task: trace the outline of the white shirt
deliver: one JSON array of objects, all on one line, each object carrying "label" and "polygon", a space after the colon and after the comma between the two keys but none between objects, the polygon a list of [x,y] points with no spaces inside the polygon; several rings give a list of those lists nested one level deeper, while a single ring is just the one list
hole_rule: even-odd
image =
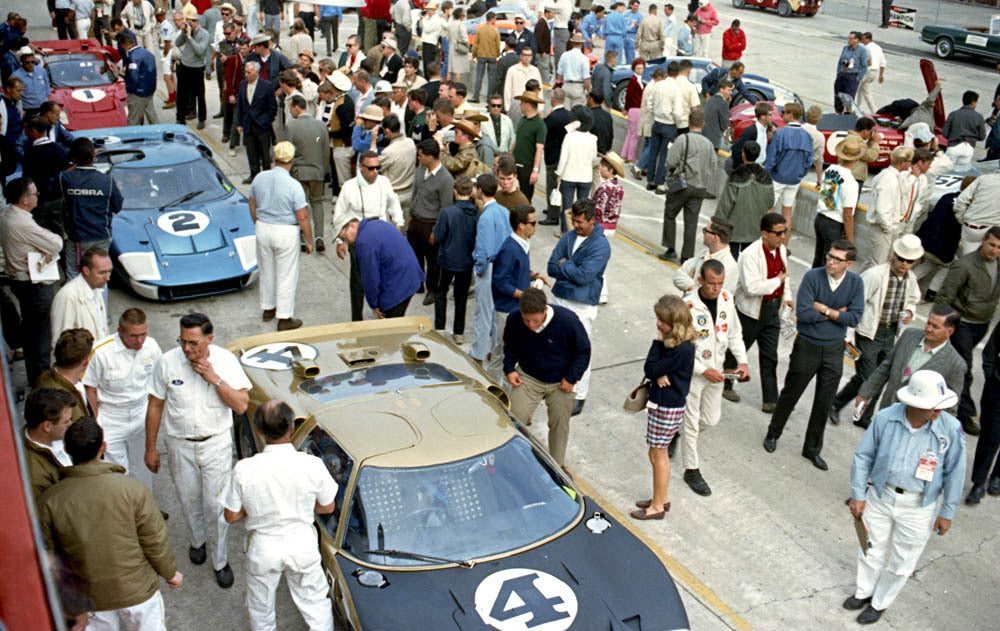
[{"label": "white shirt", "polygon": [[839,279],[836,279],[828,273],[827,276],[828,281],[831,291],[835,292],[839,287],[843,281],[846,276],[846,273],[842,275]]},{"label": "white shirt", "polygon": [[511,238],[522,248],[525,253],[529,253],[530,248],[530,244],[529,240],[521,237],[515,233],[511,233]]},{"label": "white shirt", "polygon": [[154,338],[148,336],[138,351],[127,348],[122,342],[118,332],[96,343],[88,366],[82,377],[82,384],[97,389],[97,397],[101,406],[114,406],[129,407],[146,402],[149,389],[149,382],[155,365],[162,355],[161,349]]},{"label": "white shirt", "polygon": [[843,223],[843,208],[856,208],[859,191],[859,185],[848,168],[838,165],[830,165],[824,172],[821,188],[817,204],[817,213],[825,216],[839,223]]},{"label": "white shirt", "polygon": [[[232,411],[222,400],[215,387],[194,371],[181,348],[177,347],[164,353],[154,367],[148,393],[165,401],[163,423],[168,436],[176,438],[202,438],[229,431],[232,425]],[[241,367],[238,359],[229,350],[210,344],[208,360],[219,377],[230,387],[237,390],[249,389],[252,385]]]},{"label": "white shirt", "polygon": [[887,64],[886,58],[880,45],[874,42],[868,43],[870,44],[865,45],[869,53],[870,65],[869,67],[872,72],[872,77],[877,78],[878,74],[877,70],[881,68],[885,68]]},{"label": "white shirt", "polygon": [[653,92],[651,96],[650,108],[654,116],[654,121],[664,124],[673,125],[679,125],[681,118],[682,100],[683,94],[679,83],[675,79],[667,78],[652,85]]},{"label": "white shirt", "polygon": [[552,8],[554,14],[553,21],[553,28],[560,29],[566,29],[573,10],[574,4],[572,0],[556,0],[545,5]]},{"label": "white shirt", "polygon": [[588,237],[583,237],[578,234],[576,238],[572,247],[571,255],[574,254]]},{"label": "white shirt", "polygon": [[382,220],[397,226],[403,225],[404,221],[399,199],[390,182],[384,175],[378,175],[374,183],[368,184],[360,174],[345,183],[335,205],[333,229],[338,231],[352,218],[362,219],[373,218]]},{"label": "white shirt", "polygon": [[756,142],[761,149],[760,154],[755,162],[761,166],[765,166],[767,154],[768,139],[767,138],[767,129],[757,120],[755,120],[754,124],[756,128],[757,136]]},{"label": "white shirt", "polygon": [[554,308],[550,305],[546,307],[546,314],[542,324],[534,331],[536,334],[542,332],[552,320],[554,316]]},{"label": "white shirt", "polygon": [[593,166],[597,158],[597,139],[595,135],[574,129],[566,134],[561,150],[556,172],[559,177],[568,182],[591,182],[593,177]]},{"label": "white shirt", "polygon": [[679,113],[680,117],[678,127],[685,128],[689,126],[689,117],[691,112],[695,109],[699,107],[701,103],[699,94],[697,89],[687,77],[682,75],[677,75],[676,81],[681,90],[681,105]]},{"label": "white shirt", "polygon": [[338,486],[320,458],[296,450],[290,443],[267,445],[261,453],[240,461],[234,466],[230,484],[222,493],[221,502],[226,509],[236,512],[244,508],[247,514],[246,529],[254,534],[288,537],[310,536],[315,543],[315,534],[311,533],[316,503],[328,505],[334,502]]},{"label": "white shirt", "polygon": [[439,42],[444,26],[444,22],[440,16],[436,13],[432,16],[426,16],[421,19],[422,29],[422,33],[420,38],[422,43],[437,46]]},{"label": "white shirt", "polygon": [[73,466],[72,460],[64,448],[64,440],[59,440],[53,441],[52,445],[48,445],[32,440],[25,431],[25,438],[38,448],[50,451],[55,459],[64,467],[68,467]]}]

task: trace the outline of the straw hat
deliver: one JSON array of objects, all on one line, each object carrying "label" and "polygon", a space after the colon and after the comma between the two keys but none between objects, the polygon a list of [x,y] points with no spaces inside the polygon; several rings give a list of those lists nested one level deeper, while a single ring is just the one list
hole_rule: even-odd
[{"label": "straw hat", "polygon": [[513,97],[517,100],[537,104],[544,104],[544,100],[539,97],[537,91],[526,91],[520,95]]},{"label": "straw hat", "polygon": [[461,118],[453,123],[453,127],[462,130],[467,135],[474,140],[479,139],[480,136],[470,122]]},{"label": "straw hat", "polygon": [[956,393],[948,388],[944,379],[939,373],[929,370],[919,370],[910,377],[908,384],[897,391],[897,399],[910,407],[927,410],[936,410],[947,409],[955,405],[959,401]]},{"label": "straw hat", "polygon": [[848,136],[837,145],[835,151],[838,158],[850,161],[855,161],[860,159],[863,155],[865,151],[865,146],[861,138],[856,136]]},{"label": "straw hat", "polygon": [[185,20],[198,20],[198,12],[196,7],[192,3],[188,2],[188,3],[184,5],[181,12],[182,16]]},{"label": "straw hat", "polygon": [[341,92],[348,92],[352,87],[351,81],[348,77],[338,70],[332,73],[329,77],[330,81],[337,90]]},{"label": "straw hat", "polygon": [[598,154],[598,157],[602,160],[608,162],[616,173],[621,177],[625,177],[625,167],[623,158],[613,151],[610,151],[605,154]]},{"label": "straw hat", "polygon": [[409,91],[409,86],[404,79],[397,79],[397,81],[391,85],[393,89],[398,88]]},{"label": "straw hat", "polygon": [[220,11],[224,10],[228,10],[233,14],[237,13],[235,7],[231,4],[227,2],[220,5],[219,8]]},{"label": "straw hat", "polygon": [[914,261],[919,260],[924,254],[924,250],[920,238],[913,234],[906,234],[897,239],[893,244],[893,250],[896,255],[903,259]]},{"label": "straw hat", "polygon": [[30,55],[34,55],[34,51],[31,47],[26,45],[17,50],[15,54],[16,59],[19,61],[25,56]]},{"label": "straw hat", "polygon": [[425,10],[436,9],[434,10],[438,9],[438,4],[436,1],[432,1],[425,5]]},{"label": "straw hat", "polygon": [[367,105],[360,116],[360,118],[377,122],[381,122],[383,120],[384,116],[382,109],[376,105]]},{"label": "straw hat", "polygon": [[487,116],[477,111],[471,110],[467,110],[461,119],[464,120],[479,123],[487,122],[489,119]]},{"label": "straw hat", "polygon": [[274,148],[274,156],[276,161],[284,163],[290,162],[294,159],[295,153],[295,147],[290,141],[283,141],[276,144]]},{"label": "straw hat", "polygon": [[269,45],[270,41],[270,37],[265,34],[259,34],[254,36],[251,42],[252,46],[263,45]]},{"label": "straw hat", "polygon": [[583,36],[579,31],[575,31],[568,41],[571,43],[577,43],[581,44],[585,42]]}]

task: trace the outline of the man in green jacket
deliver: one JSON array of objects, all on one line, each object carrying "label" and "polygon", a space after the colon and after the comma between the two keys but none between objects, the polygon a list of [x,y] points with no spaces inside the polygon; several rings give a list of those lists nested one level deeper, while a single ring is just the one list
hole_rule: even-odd
[{"label": "man in green jacket", "polygon": [[166,526],[149,489],[142,482],[126,476],[123,466],[100,462],[106,446],[103,440],[103,431],[94,419],[88,416],[77,420],[65,433],[64,446],[74,465],[63,471],[63,479],[45,492],[39,500],[38,516],[46,549],[62,557],[70,571],[86,586],[87,596],[95,603],[95,611],[90,614],[91,627],[118,628],[119,620],[134,628],[164,630],[165,626],[163,601],[159,591],[159,576],[164,578],[171,589],[180,588],[183,578],[177,566],[167,535]]},{"label": "man in green jacket", "polygon": [[763,216],[770,212],[774,201],[773,182],[768,172],[756,162],[760,154],[760,145],[752,141],[742,145],[742,164],[733,170],[724,187],[717,205],[716,215],[725,218],[733,224],[734,228],[729,245],[733,258],[737,259],[744,248],[760,238],[760,223]]},{"label": "man in green jacket", "polygon": [[29,394],[25,403],[24,415],[25,419],[25,456],[34,499],[37,502],[42,493],[60,480],[60,471],[72,464],[63,446],[63,436],[72,423],[72,413],[77,400],[66,391],[49,388],[37,388]]}]

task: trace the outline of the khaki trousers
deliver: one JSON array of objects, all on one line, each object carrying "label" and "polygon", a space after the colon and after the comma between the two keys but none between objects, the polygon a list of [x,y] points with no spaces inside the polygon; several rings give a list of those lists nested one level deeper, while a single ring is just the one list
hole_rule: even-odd
[{"label": "khaki trousers", "polygon": [[132,126],[143,125],[144,118],[147,124],[159,124],[158,118],[153,100],[153,96],[143,97],[132,94],[127,94],[127,101],[128,110],[127,125]]},{"label": "khaki trousers", "polygon": [[691,381],[689,392],[687,396],[682,428],[683,465],[685,469],[699,469],[699,461],[697,445],[700,429],[717,425],[721,416],[721,403],[724,383],[712,383],[700,375],[695,375]]},{"label": "khaki trousers", "polygon": [[325,216],[325,212],[323,199],[324,189],[324,182],[321,180],[298,180],[303,189],[308,202],[313,226],[313,232],[314,238],[322,238],[324,234]]},{"label": "khaki trousers", "polygon": [[574,402],[574,393],[561,391],[558,383],[544,383],[519,370],[522,385],[513,388],[510,397],[512,414],[526,424],[530,424],[533,415],[540,402],[544,399],[548,413],[548,448],[551,455],[560,465],[564,464],[570,426],[570,418]]}]

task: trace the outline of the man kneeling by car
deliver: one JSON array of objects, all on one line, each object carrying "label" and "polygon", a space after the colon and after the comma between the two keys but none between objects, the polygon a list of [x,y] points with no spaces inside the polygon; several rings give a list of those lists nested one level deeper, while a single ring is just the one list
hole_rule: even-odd
[{"label": "man kneeling by car", "polygon": [[248,540],[247,555],[247,606],[253,631],[275,630],[275,593],[282,575],[286,575],[292,598],[311,631],[333,631],[332,604],[313,525],[314,514],[326,515],[333,513],[337,486],[320,458],[296,450],[290,440],[295,428],[293,411],[285,402],[272,399],[258,407],[254,415],[254,424],[267,443],[262,453],[240,461],[234,467],[230,486],[222,495],[225,519],[230,524],[247,519]]}]

